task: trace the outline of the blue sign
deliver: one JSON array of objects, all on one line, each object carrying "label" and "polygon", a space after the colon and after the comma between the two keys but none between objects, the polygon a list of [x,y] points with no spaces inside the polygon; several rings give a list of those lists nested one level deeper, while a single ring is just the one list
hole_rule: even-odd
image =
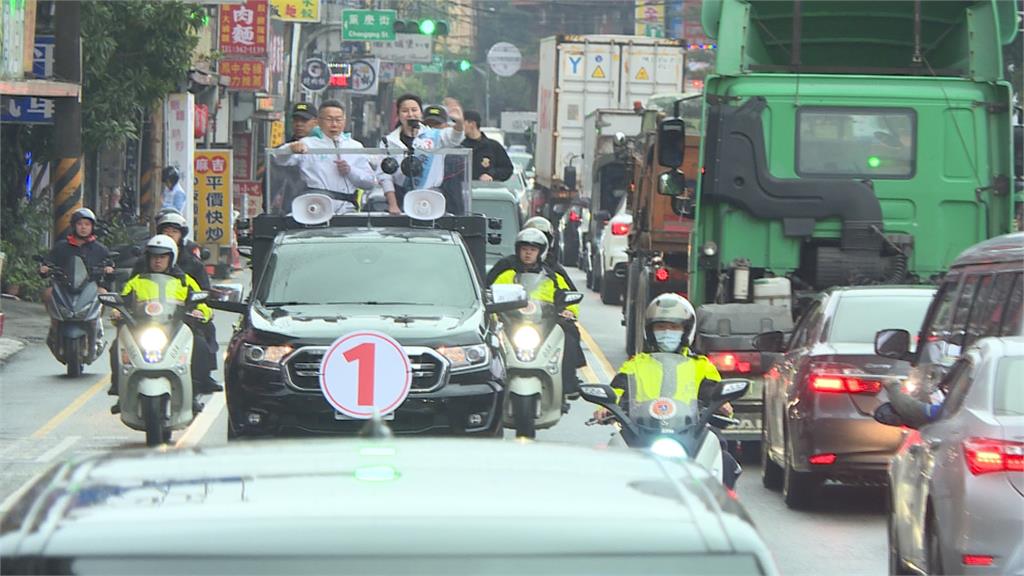
[{"label": "blue sign", "polygon": [[55,48],[55,37],[51,35],[36,35],[33,54],[33,75],[37,78],[44,79],[53,77],[54,50]]},{"label": "blue sign", "polygon": [[19,97],[3,96],[0,99],[0,122],[7,123],[36,124],[52,124],[54,120],[54,104],[52,99],[26,96]]}]

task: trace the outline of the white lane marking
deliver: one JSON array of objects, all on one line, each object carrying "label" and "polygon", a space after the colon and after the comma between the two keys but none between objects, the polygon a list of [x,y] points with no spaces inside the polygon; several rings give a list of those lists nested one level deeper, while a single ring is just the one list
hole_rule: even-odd
[{"label": "white lane marking", "polygon": [[41,470],[35,474],[4,499],[2,503],[0,503],[0,515],[5,514],[36,482],[42,475],[49,471],[48,467]]},{"label": "white lane marking", "polygon": [[47,450],[34,460],[37,463],[48,463],[80,440],[81,436],[67,436],[56,445]]},{"label": "white lane marking", "polygon": [[180,448],[196,446],[209,431],[212,426],[226,406],[225,395],[222,391],[212,395],[212,398],[206,405],[200,414],[185,431],[178,440],[174,443],[174,448]]}]

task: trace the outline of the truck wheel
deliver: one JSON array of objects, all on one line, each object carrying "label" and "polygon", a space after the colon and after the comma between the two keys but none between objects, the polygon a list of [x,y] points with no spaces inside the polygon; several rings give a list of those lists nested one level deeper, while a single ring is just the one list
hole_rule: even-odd
[{"label": "truck wheel", "polygon": [[531,439],[535,438],[536,433],[535,424],[536,405],[538,398],[536,394],[528,396],[523,396],[516,394],[511,394],[513,420],[517,438],[527,438]]},{"label": "truck wheel", "polygon": [[158,397],[144,396],[142,399],[142,405],[143,419],[145,423],[146,439],[147,446],[157,446],[165,441],[164,418],[164,412],[163,407],[164,397]]},{"label": "truck wheel", "polygon": [[611,278],[603,281],[600,288],[600,292],[601,300],[604,304],[613,305],[619,304],[622,296],[621,281],[616,278]]},{"label": "truck wheel", "polygon": [[564,243],[562,247],[561,257],[563,266],[570,267],[568,266],[578,267],[579,253],[579,241],[575,234],[563,235]]}]

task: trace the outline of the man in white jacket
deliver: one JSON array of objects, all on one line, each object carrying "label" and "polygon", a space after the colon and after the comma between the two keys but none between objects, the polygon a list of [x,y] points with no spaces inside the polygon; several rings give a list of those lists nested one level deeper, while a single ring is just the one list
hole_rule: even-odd
[{"label": "man in white jacket", "polygon": [[[304,181],[306,193],[323,193],[332,197],[336,214],[342,214],[356,210],[357,190],[368,190],[378,185],[374,169],[364,154],[341,154],[340,149],[362,149],[363,145],[344,132],[347,116],[341,103],[335,100],[327,100],[320,105],[318,117],[323,136],[309,135],[287,146],[293,154],[274,156],[275,162],[282,165],[299,167]],[[321,151],[327,149],[340,150],[336,155],[310,151]]]},{"label": "man in white jacket", "polygon": [[[423,124],[422,100],[413,94],[405,94],[396,99],[396,107],[400,125],[386,137],[387,148],[399,148],[403,150],[424,151],[459,147],[464,137],[462,111],[456,103],[447,108],[448,117],[454,125],[442,128],[432,128]],[[417,176],[406,175],[400,170],[390,175],[381,173],[381,183],[390,203],[392,197],[400,205],[402,196],[409,190],[426,188],[440,190],[443,182],[445,169],[443,157],[439,155],[417,154],[423,165],[422,173]],[[400,163],[404,157],[396,155],[395,159]]]}]

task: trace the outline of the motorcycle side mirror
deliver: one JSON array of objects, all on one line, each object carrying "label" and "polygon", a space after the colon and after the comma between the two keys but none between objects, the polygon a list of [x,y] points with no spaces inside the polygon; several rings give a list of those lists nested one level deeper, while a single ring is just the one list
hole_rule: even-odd
[{"label": "motorcycle side mirror", "polygon": [[196,292],[192,292],[189,296],[189,303],[197,303],[206,301],[210,294],[206,291],[198,291]]},{"label": "motorcycle side mirror", "polygon": [[892,359],[903,360],[908,359],[910,352],[910,344],[911,336],[908,330],[901,329],[886,329],[876,332],[874,343],[874,348],[877,355]]},{"label": "motorcycle side mirror", "polygon": [[239,255],[248,258],[252,258],[252,247],[248,245],[239,245],[238,250]]},{"label": "motorcycle side mirror", "polygon": [[747,392],[751,385],[751,381],[746,379],[736,378],[731,379],[724,379],[720,381],[714,392],[714,400],[722,402],[730,402],[743,397]]},{"label": "motorcycle side mirror", "polygon": [[582,384],[578,387],[581,397],[585,400],[591,403],[604,407],[617,406],[618,399],[614,390],[611,386],[604,384]]},{"label": "motorcycle side mirror", "polygon": [[771,331],[759,334],[754,338],[753,343],[755,349],[762,352],[775,352],[777,353],[784,352],[785,346],[785,334],[780,331]]},{"label": "motorcycle side mirror", "polygon": [[111,292],[107,292],[98,295],[97,297],[100,303],[104,305],[114,307],[118,306],[122,306],[124,303],[123,299],[120,294],[115,293]]},{"label": "motorcycle side mirror", "polygon": [[576,291],[558,291],[555,296],[555,302],[556,306],[560,307],[577,304],[583,300],[583,293]]},{"label": "motorcycle side mirror", "polygon": [[884,425],[897,427],[906,426],[912,428],[916,427],[904,421],[901,415],[895,409],[890,402],[885,402],[876,408],[873,414],[874,420]]},{"label": "motorcycle side mirror", "polygon": [[498,284],[493,286],[489,289],[488,302],[485,309],[489,313],[499,313],[519,309],[527,306],[529,302],[528,294],[523,286],[516,284]]}]

